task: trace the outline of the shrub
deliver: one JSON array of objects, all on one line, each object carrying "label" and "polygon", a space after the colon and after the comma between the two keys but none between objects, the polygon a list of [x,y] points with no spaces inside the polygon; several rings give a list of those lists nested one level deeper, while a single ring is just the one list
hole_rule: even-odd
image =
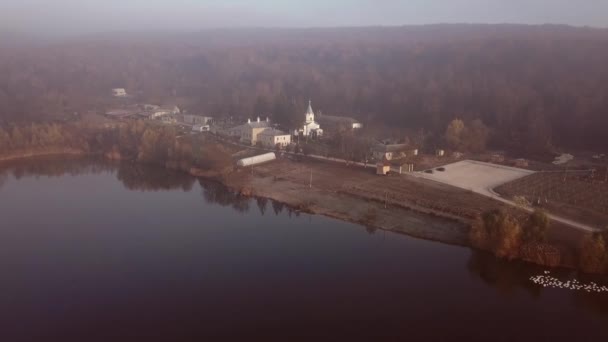
[{"label": "shrub", "polygon": [[595,233],[593,234],[589,234],[583,238],[580,257],[580,266],[583,271],[591,273],[600,273],[608,271],[608,247],[606,243],[606,238],[600,233]]},{"label": "shrub", "polygon": [[474,247],[490,251],[500,258],[512,259],[519,256],[519,252],[522,242],[522,229],[516,218],[501,210],[493,210],[483,214],[480,218],[478,218],[471,228],[469,235],[471,243]]},{"label": "shrub", "polygon": [[541,243],[545,242],[547,238],[547,234],[549,223],[549,219],[547,215],[543,210],[537,209],[530,215],[526,224],[524,228],[524,234],[523,238],[525,242],[532,243]]}]

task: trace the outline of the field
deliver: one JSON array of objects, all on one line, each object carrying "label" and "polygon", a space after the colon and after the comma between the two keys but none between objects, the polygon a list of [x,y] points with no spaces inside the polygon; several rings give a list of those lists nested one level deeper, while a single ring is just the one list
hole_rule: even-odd
[{"label": "field", "polygon": [[490,197],[494,196],[492,189],[503,184],[529,175],[533,173],[532,171],[500,165],[468,160],[465,160],[443,166],[444,171],[440,171],[436,168],[432,173],[420,173],[420,177],[432,180],[475,192]]},{"label": "field", "polygon": [[256,176],[267,177],[273,177],[278,181],[283,180],[325,191],[353,196],[366,200],[370,200],[419,211],[440,214],[446,217],[472,219],[483,211],[503,206],[503,204],[473,192],[419,178],[412,175],[401,175],[381,176],[375,175],[375,169],[354,166],[350,167],[334,163],[317,161],[295,162],[284,160],[278,160],[271,163],[256,166],[253,171]]},{"label": "field", "polygon": [[496,188],[496,192],[507,198],[512,198],[516,196],[522,196],[534,205],[542,207],[549,211],[571,219],[602,227],[608,226],[608,183],[605,179],[602,172],[598,173],[586,172],[540,172],[508,183]]}]

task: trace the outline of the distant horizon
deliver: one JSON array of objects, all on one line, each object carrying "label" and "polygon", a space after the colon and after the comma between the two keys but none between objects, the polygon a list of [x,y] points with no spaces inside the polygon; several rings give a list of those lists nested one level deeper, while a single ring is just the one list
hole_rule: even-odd
[{"label": "distant horizon", "polygon": [[212,31],[228,31],[261,30],[294,31],[319,30],[362,29],[387,29],[428,27],[451,26],[498,26],[544,27],[563,27],[577,29],[608,30],[608,26],[574,25],[569,24],[553,23],[534,24],[505,22],[503,23],[491,23],[443,22],[420,24],[381,25],[327,26],[247,26],[231,27],[227,26],[207,27],[187,29],[170,29],[166,28],[152,29],[113,29],[95,31],[67,32],[40,32],[33,30],[29,30],[8,29],[0,28],[0,34],[5,33],[20,35],[22,34],[37,37],[74,37],[120,33],[129,34],[189,34],[202,33]]},{"label": "distant horizon", "polygon": [[605,15],[608,11],[608,0],[584,0],[585,4],[575,3],[569,0],[527,0],[523,2],[507,0],[388,0],[380,2],[371,0],[136,0],[55,0],[50,5],[48,0],[3,0],[0,4],[0,31],[24,32],[34,34],[59,35],[75,35],[112,32],[139,32],[154,31],[193,32],[211,29],[254,28],[268,28],[279,29],[389,27],[450,24],[493,25],[505,24],[522,25],[566,25],[575,27],[608,28]]}]

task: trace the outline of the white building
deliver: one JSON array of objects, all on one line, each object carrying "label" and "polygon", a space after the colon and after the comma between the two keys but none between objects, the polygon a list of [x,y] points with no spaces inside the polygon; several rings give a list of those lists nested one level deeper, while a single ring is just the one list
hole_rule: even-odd
[{"label": "white building", "polygon": [[143,107],[145,111],[154,111],[160,109],[160,106],[151,104],[144,104]]},{"label": "white building", "polygon": [[170,115],[176,115],[181,113],[180,109],[176,106],[163,106],[151,112],[150,117],[155,119],[163,116]]},{"label": "white building", "polygon": [[123,88],[116,88],[112,89],[112,95],[115,97],[126,97],[127,95],[126,90]]},{"label": "white building", "polygon": [[257,141],[260,141],[262,145],[269,148],[273,148],[277,146],[283,148],[287,146],[291,143],[291,135],[282,131],[272,128],[266,128],[257,135]]},{"label": "white building", "polygon": [[301,134],[305,136],[309,136],[314,137],[323,135],[323,131],[320,126],[315,120],[315,115],[311,105],[311,101],[309,101],[309,105],[306,113],[305,114],[305,122],[302,127],[294,131],[294,135],[298,135]]},{"label": "white building", "polygon": [[373,157],[377,160],[384,160],[391,161],[391,160],[404,158],[410,156],[418,156],[418,149],[414,148],[407,144],[375,144],[372,148]]},{"label": "white building", "polygon": [[229,135],[239,137],[240,141],[244,143],[252,145],[256,145],[258,140],[258,135],[268,128],[272,127],[268,118],[262,122],[258,116],[257,121],[253,121],[249,119],[247,123],[230,129],[228,132]]},{"label": "white building", "polygon": [[192,131],[197,132],[206,132],[210,131],[210,126],[208,125],[195,125],[192,127]]}]

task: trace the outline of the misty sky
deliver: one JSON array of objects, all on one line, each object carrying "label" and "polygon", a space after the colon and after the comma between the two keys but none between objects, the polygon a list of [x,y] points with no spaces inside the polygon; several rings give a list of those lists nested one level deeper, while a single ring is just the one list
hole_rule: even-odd
[{"label": "misty sky", "polygon": [[607,27],[608,23],[608,0],[0,0],[0,29],[19,31],[37,31],[67,33],[130,30],[193,30],[220,27],[291,27],[391,25],[441,23],[519,23],[536,24],[551,23]]}]

